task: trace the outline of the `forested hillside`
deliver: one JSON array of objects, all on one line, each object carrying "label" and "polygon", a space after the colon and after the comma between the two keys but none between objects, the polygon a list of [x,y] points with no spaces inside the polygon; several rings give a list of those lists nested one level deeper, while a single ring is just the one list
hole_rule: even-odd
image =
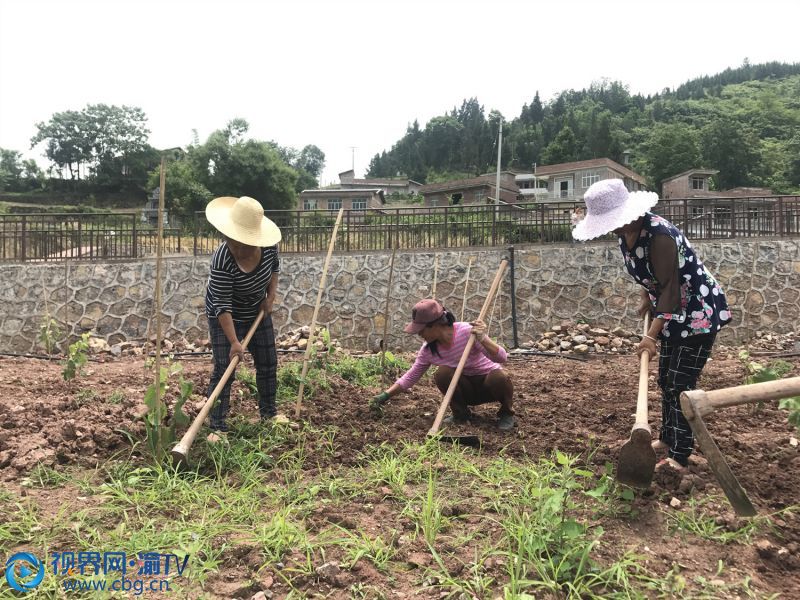
[{"label": "forested hillside", "polygon": [[[585,89],[563,91],[551,100],[543,103],[537,91],[514,119],[503,116],[502,167],[531,171],[534,163],[541,165],[605,157],[621,162],[624,151],[630,153],[633,169],[646,176],[654,189],[659,189],[662,179],[697,166],[720,170],[715,183],[720,190],[738,186],[765,186],[781,194],[800,191],[800,64],[770,63],[752,66],[746,62],[740,67],[690,81],[677,88],[653,96],[631,95],[624,82],[597,81]],[[385,177],[403,174],[423,183],[488,172],[495,169],[500,112],[485,109],[475,97],[432,119],[422,128],[416,120],[390,150],[373,157],[367,176]]]}]

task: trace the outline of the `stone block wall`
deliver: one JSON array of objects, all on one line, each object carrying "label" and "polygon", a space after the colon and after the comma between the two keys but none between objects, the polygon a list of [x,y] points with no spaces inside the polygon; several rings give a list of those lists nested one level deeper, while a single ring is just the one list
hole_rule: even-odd
[{"label": "stone block wall", "polygon": [[[10,264],[0,266],[0,350],[25,352],[41,350],[36,338],[47,313],[56,319],[71,340],[85,330],[105,338],[112,344],[123,341],[142,341],[155,331],[152,323],[155,271],[153,259],[127,262]],[[581,319],[600,326],[634,328],[637,288],[623,270],[616,243],[523,246],[515,249],[516,308],[519,343],[535,338],[554,323]],[[735,323],[724,329],[723,340],[747,340],[757,329],[782,333],[794,328],[800,313],[800,240],[759,239],[695,243],[698,253],[720,281],[732,305]],[[506,248],[475,248],[444,251],[401,251],[396,254],[389,308],[388,348],[410,350],[419,347],[419,339],[401,332],[415,301],[432,293],[435,256],[439,256],[436,293],[459,319],[463,308],[466,321],[476,317]],[[319,324],[327,326],[346,348],[372,350],[383,335],[391,254],[372,252],[334,254],[318,317]],[[168,257],[164,262],[162,330],[169,338],[185,337],[190,340],[207,337],[203,298],[210,257]],[[282,255],[279,294],[274,319],[278,333],[311,323],[325,255]],[[510,278],[507,274],[495,305],[487,318],[496,337],[509,346],[512,341]]]}]

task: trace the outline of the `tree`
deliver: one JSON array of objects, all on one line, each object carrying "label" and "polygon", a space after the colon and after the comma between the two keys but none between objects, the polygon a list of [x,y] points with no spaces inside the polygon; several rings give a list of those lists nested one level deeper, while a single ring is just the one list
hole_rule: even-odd
[{"label": "tree", "polygon": [[116,188],[127,181],[132,181],[138,185],[143,185],[153,157],[153,151],[147,143],[149,131],[146,127],[146,117],[141,108],[100,104],[90,105],[79,111],[66,111],[53,114],[49,121],[35,124],[38,130],[31,140],[31,148],[46,141],[45,155],[62,171],[67,170],[71,179],[79,181],[87,168],[98,183]]},{"label": "tree", "polygon": [[42,142],[47,142],[45,156],[49,159],[62,171],[67,168],[72,180],[81,180],[80,168],[82,164],[88,164],[92,158],[92,148],[91,133],[86,116],[81,112],[71,110],[53,114],[48,122],[42,122],[35,124],[39,132],[31,138],[31,149]]},{"label": "tree", "polygon": [[297,161],[293,166],[297,169],[301,169],[312,175],[315,178],[319,178],[325,165],[325,155],[323,151],[315,145],[306,145],[301,151]]},{"label": "tree", "polygon": [[21,160],[21,153],[14,150],[0,148],[0,191],[13,191],[17,192],[30,190],[40,187],[43,177],[43,173],[35,161],[31,159]]},{"label": "tree", "polygon": [[541,156],[543,164],[547,165],[571,162],[577,160],[577,143],[575,135],[573,131],[568,125],[561,129],[556,137],[543,151]]},{"label": "tree", "polygon": [[534,98],[528,110],[528,120],[532,123],[537,124],[541,123],[544,117],[544,110],[540,98],[538,89],[535,94]]},{"label": "tree", "polygon": [[696,131],[687,125],[678,123],[674,124],[657,124],[644,145],[644,154],[649,167],[649,174],[653,184],[660,193],[663,180],[684,171],[702,166],[698,144]]},{"label": "tree", "polygon": [[296,172],[284,161],[272,143],[253,140],[244,137],[249,127],[244,119],[233,119],[224,129],[213,132],[204,144],[190,149],[189,160],[196,180],[215,196],[249,196],[259,200],[264,208],[273,210],[294,208],[296,196],[295,185],[298,177]]},{"label": "tree", "polygon": [[720,171],[717,177],[720,188],[725,189],[752,184],[760,169],[761,165],[760,142],[754,130],[746,124],[727,119],[717,119],[703,129],[702,134],[702,151],[705,162]]},{"label": "tree", "polygon": [[[166,160],[165,175],[165,208],[169,211],[188,219],[194,212],[203,210],[212,197],[211,192],[201,183],[197,179],[187,158],[182,157],[175,160]],[[150,174],[148,182],[148,188],[153,189],[159,186],[160,180],[160,168],[156,168]]]},{"label": "tree", "polygon": [[152,148],[147,144],[149,132],[146,126],[147,119],[143,111],[137,107],[96,104],[87,106],[84,111],[91,146],[93,163],[93,172],[98,182],[105,185],[116,186],[126,180],[130,179],[133,171],[132,166],[153,158]]}]

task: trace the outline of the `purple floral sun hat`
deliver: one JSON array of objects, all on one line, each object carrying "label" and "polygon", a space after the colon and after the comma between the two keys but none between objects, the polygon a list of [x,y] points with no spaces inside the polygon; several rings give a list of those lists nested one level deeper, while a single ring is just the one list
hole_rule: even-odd
[{"label": "purple floral sun hat", "polygon": [[580,241],[590,240],[599,237],[636,220],[657,204],[659,199],[656,193],[643,191],[629,192],[621,179],[606,179],[597,182],[590,186],[584,196],[587,212],[586,216],[575,226],[572,232],[573,238]]}]

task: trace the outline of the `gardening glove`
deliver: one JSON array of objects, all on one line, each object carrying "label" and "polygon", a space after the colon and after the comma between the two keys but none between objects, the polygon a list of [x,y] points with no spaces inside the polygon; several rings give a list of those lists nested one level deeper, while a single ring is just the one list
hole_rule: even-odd
[{"label": "gardening glove", "polygon": [[372,398],[369,403],[369,406],[372,411],[378,414],[382,414],[383,410],[383,405],[388,401],[390,397],[388,393],[384,391],[377,395]]}]

